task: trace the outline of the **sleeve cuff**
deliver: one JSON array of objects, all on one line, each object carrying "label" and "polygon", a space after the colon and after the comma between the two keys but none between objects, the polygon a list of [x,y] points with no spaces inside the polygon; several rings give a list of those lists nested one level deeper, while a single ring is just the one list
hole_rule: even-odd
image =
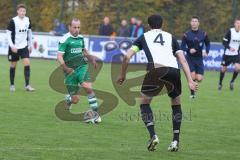
[{"label": "sleeve cuff", "polygon": [[66,52],[62,51],[58,51],[58,53],[64,54]]},{"label": "sleeve cuff", "polygon": [[136,52],[140,51],[139,47],[135,45],[134,45],[130,48],[135,52]]},{"label": "sleeve cuff", "polygon": [[223,39],[223,40],[228,42],[228,39],[224,38]]},{"label": "sleeve cuff", "polygon": [[178,50],[174,53],[177,54],[183,52],[183,50],[179,50],[181,49]]}]

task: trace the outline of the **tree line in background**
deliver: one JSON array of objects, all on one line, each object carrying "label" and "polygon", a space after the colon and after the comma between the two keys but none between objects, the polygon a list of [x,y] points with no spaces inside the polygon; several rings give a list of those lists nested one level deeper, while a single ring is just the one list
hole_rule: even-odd
[{"label": "tree line in background", "polygon": [[37,31],[48,32],[54,28],[54,20],[58,19],[63,23],[68,24],[71,18],[76,17],[81,20],[81,32],[84,34],[98,34],[98,29],[105,15],[109,17],[116,32],[120,26],[120,23],[122,19],[130,20],[131,17],[140,17],[145,25],[147,30],[147,16],[153,13],[160,13],[164,19],[164,30],[171,32],[179,39],[180,39],[182,35],[189,27],[189,23],[192,15],[196,15],[200,17],[200,28],[208,32],[211,41],[221,41],[226,30],[233,25],[233,21],[238,15],[237,11],[240,10],[240,2],[237,0],[50,0],[0,0],[0,29],[6,29],[7,25],[11,18],[17,14],[15,10],[16,4],[23,3],[27,5],[27,16],[31,17],[33,31]]}]

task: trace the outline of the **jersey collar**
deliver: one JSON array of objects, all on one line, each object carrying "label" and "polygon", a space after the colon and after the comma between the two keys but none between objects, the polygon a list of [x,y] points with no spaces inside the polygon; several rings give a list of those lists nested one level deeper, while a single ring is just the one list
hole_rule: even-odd
[{"label": "jersey collar", "polygon": [[20,20],[24,20],[25,19],[25,15],[23,18],[20,18],[17,14],[17,18]]},{"label": "jersey collar", "polygon": [[240,31],[237,31],[236,28],[234,28],[237,33],[239,33]]},{"label": "jersey collar", "polygon": [[69,31],[69,35],[73,38],[77,38],[80,36],[78,35],[75,37],[74,37]]}]

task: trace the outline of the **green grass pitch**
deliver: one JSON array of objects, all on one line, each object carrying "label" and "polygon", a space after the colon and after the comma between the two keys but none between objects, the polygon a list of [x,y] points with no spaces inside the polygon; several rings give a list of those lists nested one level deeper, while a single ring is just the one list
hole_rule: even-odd
[{"label": "green grass pitch", "polygon": [[[23,64],[19,62],[15,77],[16,92],[12,93],[9,92],[9,64],[5,56],[0,56],[0,160],[94,160],[98,159],[111,160],[157,160],[161,159],[176,160],[182,159],[187,160],[236,160],[240,159],[239,151],[240,143],[240,127],[239,123],[240,107],[240,77],[236,80],[234,92],[229,90],[229,82],[232,74],[228,73],[224,80],[223,90],[220,93],[217,89],[217,85],[219,74],[218,72],[206,72],[204,81],[200,85],[199,91],[195,100],[190,100],[185,78],[182,73],[183,90],[182,99],[182,107],[185,115],[182,127],[180,148],[179,152],[175,153],[168,152],[167,148],[170,143],[172,136],[172,127],[170,119],[171,113],[170,102],[167,96],[158,97],[153,100],[152,107],[157,116],[156,131],[160,139],[160,144],[155,152],[148,152],[146,149],[146,143],[149,137],[143,123],[137,116],[139,109],[138,104],[134,107],[129,107],[125,102],[120,99],[116,109],[102,117],[103,122],[98,125],[91,125],[80,122],[71,122],[63,121],[57,118],[54,111],[56,104],[63,99],[64,95],[56,92],[49,87],[48,80],[50,75],[57,65],[57,61],[51,60],[31,59],[31,83],[38,91],[31,93],[24,91]],[[93,87],[117,95],[113,88],[110,77],[110,64],[104,64],[99,76]],[[85,110],[88,107],[86,98],[81,98],[80,103],[74,106],[73,112],[77,112]]]}]

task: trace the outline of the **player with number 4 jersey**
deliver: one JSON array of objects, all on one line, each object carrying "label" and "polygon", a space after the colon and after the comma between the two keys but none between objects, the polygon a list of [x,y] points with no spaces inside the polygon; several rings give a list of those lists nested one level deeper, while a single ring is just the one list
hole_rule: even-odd
[{"label": "player with number 4 jersey", "polygon": [[154,151],[159,140],[154,128],[154,118],[153,113],[150,106],[151,101],[153,97],[158,95],[161,93],[162,89],[166,87],[168,95],[171,100],[173,131],[173,138],[167,150],[173,151],[177,151],[179,146],[179,139],[182,116],[180,97],[181,93],[181,87],[180,70],[178,65],[178,61],[181,64],[188,82],[189,88],[195,91],[197,88],[197,84],[192,80],[189,67],[185,58],[183,52],[180,48],[178,43],[175,37],[171,34],[162,30],[162,17],[157,14],[153,14],[148,19],[148,23],[151,28],[151,30],[145,33],[136,40],[135,41],[132,46],[124,57],[122,65],[122,69],[117,79],[118,84],[122,84],[126,77],[126,73],[128,64],[132,56],[141,50],[144,50],[148,61],[148,71],[145,77],[141,88],[140,107],[142,119],[146,127],[149,132],[150,139],[148,142],[147,149],[150,151]]}]

